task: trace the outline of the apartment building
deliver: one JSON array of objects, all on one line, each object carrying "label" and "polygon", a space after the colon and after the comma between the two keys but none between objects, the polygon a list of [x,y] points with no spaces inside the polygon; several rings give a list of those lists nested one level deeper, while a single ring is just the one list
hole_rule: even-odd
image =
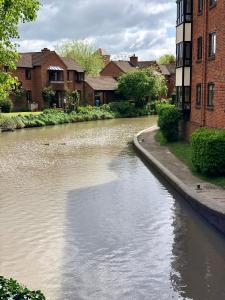
[{"label": "apartment building", "polygon": [[225,1],[219,0],[177,0],[177,21],[176,44],[177,57],[176,60],[176,78],[177,100],[178,107],[182,111],[186,127],[186,135],[190,135],[193,130],[200,127],[221,128],[225,128],[225,33]]}]

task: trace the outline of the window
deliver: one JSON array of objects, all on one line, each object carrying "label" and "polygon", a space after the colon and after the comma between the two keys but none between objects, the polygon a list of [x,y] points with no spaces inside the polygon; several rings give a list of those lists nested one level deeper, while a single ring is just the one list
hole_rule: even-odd
[{"label": "window", "polygon": [[179,25],[184,22],[191,22],[192,18],[192,0],[177,0],[177,25]]},{"label": "window", "polygon": [[208,86],[208,95],[207,102],[207,106],[212,107],[214,103],[214,93],[215,87],[214,83],[209,83]]},{"label": "window", "polygon": [[208,48],[209,52],[209,57],[215,57],[216,53],[216,34],[214,31],[213,33],[209,33],[209,50]]},{"label": "window", "polygon": [[177,102],[178,108],[188,110],[190,109],[191,95],[191,91],[190,86],[179,86],[181,87],[177,87]]},{"label": "window", "polygon": [[5,73],[9,72],[9,66],[4,66],[4,72],[7,72]]},{"label": "window", "polygon": [[49,73],[49,81],[52,82],[60,82],[64,81],[64,72],[62,71],[56,71],[50,70]]},{"label": "window", "polygon": [[25,69],[25,76],[26,80],[31,80],[31,69],[27,69],[29,68]]},{"label": "window", "polygon": [[217,1],[218,0],[209,0],[209,4],[211,8],[212,7],[216,5]]},{"label": "window", "polygon": [[197,60],[200,61],[202,60],[202,37],[199,37],[197,40]]},{"label": "window", "polygon": [[81,73],[75,72],[75,81],[78,81],[79,82],[84,80],[84,76],[83,73]]},{"label": "window", "polygon": [[176,66],[178,67],[187,66],[191,66],[191,56],[192,46],[191,42],[180,42],[182,43],[178,43],[176,47]]},{"label": "window", "polygon": [[197,84],[196,87],[196,105],[199,106],[201,105],[201,101],[202,91],[201,84]]},{"label": "window", "polygon": [[203,0],[198,0],[198,14],[201,15],[203,11]]},{"label": "window", "polygon": [[26,93],[26,98],[27,102],[32,102],[32,92],[29,90],[27,90]]}]

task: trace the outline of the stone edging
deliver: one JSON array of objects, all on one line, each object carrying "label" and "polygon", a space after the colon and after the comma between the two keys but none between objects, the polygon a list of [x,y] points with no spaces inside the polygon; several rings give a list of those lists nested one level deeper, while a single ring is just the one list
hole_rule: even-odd
[{"label": "stone edging", "polygon": [[196,191],[195,190],[191,190],[188,186],[172,173],[163,165],[148,151],[142,147],[138,140],[138,139],[143,133],[156,131],[158,129],[156,125],[152,127],[147,129],[140,132],[134,136],[133,143],[136,149],[140,154],[147,162],[150,165],[162,176],[186,201],[190,203],[193,208],[205,218],[208,222],[216,227],[220,231],[225,235],[225,211],[222,211],[221,207],[217,206],[216,204],[210,203]]}]

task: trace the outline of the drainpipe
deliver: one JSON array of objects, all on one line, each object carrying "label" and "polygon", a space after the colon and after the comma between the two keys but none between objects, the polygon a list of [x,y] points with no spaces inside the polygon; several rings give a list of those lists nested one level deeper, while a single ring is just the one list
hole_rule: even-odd
[{"label": "drainpipe", "polygon": [[202,93],[203,99],[203,107],[202,105],[203,110],[201,116],[202,114],[202,118],[201,125],[203,128],[206,124],[206,115],[207,97],[207,77],[208,59],[208,53],[207,49],[208,41],[208,1],[204,2],[204,9],[205,23],[204,21],[205,27],[204,25],[203,40],[204,50],[203,65],[202,72],[203,72],[202,76],[203,80],[203,95]]}]

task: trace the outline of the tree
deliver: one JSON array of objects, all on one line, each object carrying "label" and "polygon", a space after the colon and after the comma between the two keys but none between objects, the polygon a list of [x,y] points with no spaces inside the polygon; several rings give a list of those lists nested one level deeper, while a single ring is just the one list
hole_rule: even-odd
[{"label": "tree", "polygon": [[73,59],[77,62],[85,69],[87,74],[90,75],[94,75],[92,76],[98,75],[104,66],[104,62],[103,58],[92,43],[84,41],[67,41],[60,44],[56,47],[56,50],[60,56],[69,58]]},{"label": "tree", "polygon": [[149,98],[157,98],[161,96],[165,96],[167,92],[167,87],[165,82],[165,78],[161,75],[157,73],[153,69],[149,68],[149,69],[136,70],[123,75],[119,78],[118,83],[118,89],[119,93],[123,95],[127,99],[134,100],[136,107],[143,107],[147,102]]},{"label": "tree", "polygon": [[44,101],[46,105],[46,106],[50,106],[53,101],[56,94],[56,93],[52,88],[51,86],[47,86],[49,87],[44,87],[42,91],[42,96]]},{"label": "tree", "polygon": [[0,0],[0,99],[4,99],[8,97],[12,90],[14,90],[17,85],[17,80],[8,72],[2,72],[4,66],[8,67],[10,72],[16,68],[16,63],[19,59],[19,55],[17,51],[17,44],[12,41],[19,38],[18,27],[19,23],[23,22],[28,22],[32,21],[36,18],[36,14],[40,6],[40,2],[37,0]]},{"label": "tree", "polygon": [[66,97],[67,107],[69,112],[76,111],[77,111],[79,106],[80,96],[79,92],[77,90],[73,91],[67,90],[65,95]]},{"label": "tree", "polygon": [[171,54],[166,54],[162,56],[158,59],[158,63],[161,64],[170,64],[175,62],[175,56]]}]

